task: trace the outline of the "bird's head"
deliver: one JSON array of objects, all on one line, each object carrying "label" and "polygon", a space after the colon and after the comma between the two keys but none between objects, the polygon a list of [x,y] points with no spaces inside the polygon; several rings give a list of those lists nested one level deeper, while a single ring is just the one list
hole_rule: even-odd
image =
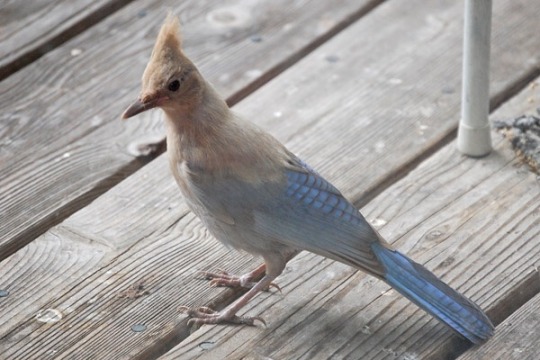
[{"label": "bird's head", "polygon": [[149,61],[142,77],[142,88],[139,98],[123,112],[122,118],[126,119],[145,111],[157,107],[162,108],[166,113],[181,114],[191,108],[200,100],[202,88],[201,83],[201,75],[191,61],[182,52],[181,44],[180,25],[177,17],[169,13],[159,33]]}]

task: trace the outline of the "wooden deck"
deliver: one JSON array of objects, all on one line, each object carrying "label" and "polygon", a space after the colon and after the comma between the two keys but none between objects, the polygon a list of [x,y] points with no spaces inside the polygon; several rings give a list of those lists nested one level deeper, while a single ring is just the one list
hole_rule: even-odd
[{"label": "wooden deck", "polygon": [[[509,142],[493,131],[494,151],[482,160],[463,157],[456,150],[455,135],[460,113],[461,59],[463,5],[462,1],[380,0],[240,1],[58,0],[46,5],[8,1],[0,6],[0,289],[0,359],[417,359],[536,359],[539,353],[540,180],[514,153]],[[497,326],[496,336],[483,346],[473,347],[390,289],[386,284],[341,264],[306,252],[294,258],[277,280],[283,292],[261,293],[245,309],[246,314],[263,316],[268,328],[212,326],[192,330],[177,309],[178,305],[206,305],[220,309],[241,295],[231,290],[211,287],[196,277],[196,271],[220,268],[239,273],[257,266],[261,260],[227,250],[211,237],[187,208],[168,169],[163,143],[164,129],[158,110],[126,122],[118,120],[123,110],[138,94],[141,75],[168,7],[181,16],[187,52],[235,110],[266,129],[333,182],[394,245],[481,305]],[[503,0],[494,2],[491,83],[492,120],[534,113],[540,106],[540,3],[536,0]]]}]

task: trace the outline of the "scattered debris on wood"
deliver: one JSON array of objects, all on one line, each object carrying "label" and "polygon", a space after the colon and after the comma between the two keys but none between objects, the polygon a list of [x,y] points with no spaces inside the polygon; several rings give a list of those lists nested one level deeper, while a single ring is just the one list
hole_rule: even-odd
[{"label": "scattered debris on wood", "polygon": [[135,299],[150,294],[150,292],[147,288],[146,280],[142,280],[133,284],[129,288],[118,293],[117,296],[119,298],[124,298]]},{"label": "scattered debris on wood", "polygon": [[[504,136],[510,140],[513,148],[522,160],[528,164],[535,173],[540,174],[540,117],[533,115],[523,115],[514,119],[494,121],[494,127],[501,132]],[[537,110],[538,115],[540,115],[540,107]]]}]

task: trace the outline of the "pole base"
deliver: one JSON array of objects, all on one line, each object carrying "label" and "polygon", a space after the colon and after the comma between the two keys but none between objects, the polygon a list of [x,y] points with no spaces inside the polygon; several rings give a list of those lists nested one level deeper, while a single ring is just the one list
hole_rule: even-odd
[{"label": "pole base", "polygon": [[481,128],[474,128],[460,122],[459,129],[458,127],[457,146],[459,151],[464,154],[471,157],[482,157],[487,155],[492,151],[491,132],[489,125]]}]

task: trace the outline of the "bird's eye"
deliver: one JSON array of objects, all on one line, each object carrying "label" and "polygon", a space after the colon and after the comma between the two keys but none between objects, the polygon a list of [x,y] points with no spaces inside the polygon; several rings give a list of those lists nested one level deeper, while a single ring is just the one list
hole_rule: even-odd
[{"label": "bird's eye", "polygon": [[170,82],[168,86],[168,90],[175,92],[179,89],[180,85],[180,84],[179,80],[175,80],[171,82]]}]

